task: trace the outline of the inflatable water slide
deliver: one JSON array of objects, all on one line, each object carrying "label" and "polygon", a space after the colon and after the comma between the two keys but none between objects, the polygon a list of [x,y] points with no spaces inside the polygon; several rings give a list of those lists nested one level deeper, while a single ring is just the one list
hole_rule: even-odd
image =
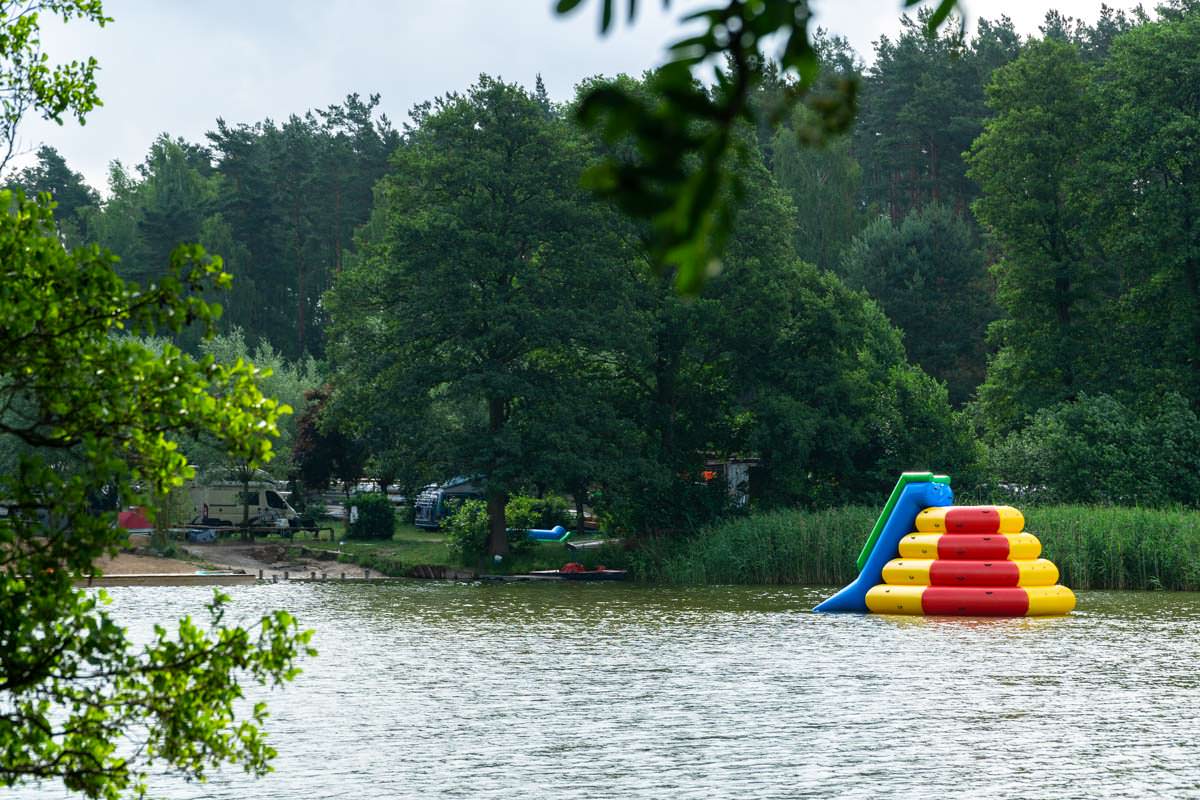
[{"label": "inflatable water slide", "polygon": [[1075,606],[1075,596],[1069,588],[1058,584],[1059,571],[1053,563],[1040,557],[1041,544],[1035,535],[1024,531],[1024,516],[1015,508],[1004,506],[954,506],[949,476],[926,473],[903,473],[858,557],[859,576],[850,584],[816,607],[814,611],[918,615],[1005,616],[1067,615]]}]

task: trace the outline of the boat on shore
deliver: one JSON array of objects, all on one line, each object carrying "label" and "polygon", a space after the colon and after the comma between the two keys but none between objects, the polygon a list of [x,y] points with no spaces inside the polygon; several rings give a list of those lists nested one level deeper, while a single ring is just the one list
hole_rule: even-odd
[{"label": "boat on shore", "polygon": [[601,565],[591,570],[586,569],[578,563],[572,562],[557,570],[536,570],[527,574],[537,577],[579,581],[605,581],[624,580],[627,574],[627,570],[608,569]]},{"label": "boat on shore", "polygon": [[617,581],[624,580],[627,574],[627,570],[609,569],[602,565],[590,570],[575,562],[571,562],[556,570],[534,570],[526,573],[507,575],[480,575],[479,579],[484,581],[497,582],[560,581]]}]

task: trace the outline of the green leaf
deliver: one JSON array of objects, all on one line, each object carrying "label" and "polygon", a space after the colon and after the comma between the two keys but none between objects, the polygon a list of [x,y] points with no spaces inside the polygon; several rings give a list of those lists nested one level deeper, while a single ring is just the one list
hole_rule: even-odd
[{"label": "green leaf", "polygon": [[937,30],[957,5],[957,0],[941,0],[937,7],[930,16],[928,23],[928,30],[932,32]]}]

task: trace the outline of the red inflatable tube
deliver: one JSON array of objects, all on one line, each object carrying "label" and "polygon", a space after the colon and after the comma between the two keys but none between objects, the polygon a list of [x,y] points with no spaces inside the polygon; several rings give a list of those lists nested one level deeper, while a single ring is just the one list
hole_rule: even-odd
[{"label": "red inflatable tube", "polygon": [[1020,570],[1015,562],[1004,560],[990,561],[936,560],[931,564],[929,573],[931,586],[1002,587],[1017,587],[1020,582]]},{"label": "red inflatable tube", "polygon": [[989,589],[970,587],[928,586],[921,596],[921,606],[925,615],[1004,616],[1023,616],[1029,611],[1029,594],[1022,588],[999,588]]},{"label": "red inflatable tube", "polygon": [[937,541],[937,558],[947,560],[967,560],[990,561],[1003,560],[1009,558],[1010,548],[1008,539],[1002,534],[985,535],[973,534],[957,534],[953,535],[944,535]]},{"label": "red inflatable tube", "polygon": [[993,507],[952,507],[945,513],[945,533],[950,534],[980,534],[997,533],[1000,529],[1000,518],[998,510]]}]

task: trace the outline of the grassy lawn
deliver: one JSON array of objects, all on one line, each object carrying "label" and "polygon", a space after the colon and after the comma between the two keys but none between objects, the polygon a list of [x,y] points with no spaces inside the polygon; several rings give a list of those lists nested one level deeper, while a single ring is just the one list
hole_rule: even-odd
[{"label": "grassy lawn", "polygon": [[411,525],[398,525],[392,540],[353,540],[344,538],[345,524],[341,521],[331,521],[330,525],[334,530],[333,540],[303,540],[298,536],[296,540],[313,549],[338,550],[353,557],[368,555],[402,563],[409,566],[418,565],[451,565],[450,556],[445,543],[445,536],[442,532],[421,530]]},{"label": "grassy lawn", "polygon": [[311,549],[341,551],[343,561],[371,568],[390,575],[401,575],[414,566],[432,565],[489,573],[511,574],[537,569],[557,569],[567,562],[576,561],[590,568],[602,563],[617,568],[612,552],[604,554],[594,551],[569,551],[563,543],[547,542],[534,543],[522,553],[515,553],[499,564],[483,558],[478,564],[464,565],[448,551],[444,532],[423,530],[408,524],[397,524],[397,529],[391,540],[353,540],[345,538],[345,524],[341,520],[324,523],[333,529],[332,541],[323,532],[319,539],[299,531],[295,536],[295,542]]}]

